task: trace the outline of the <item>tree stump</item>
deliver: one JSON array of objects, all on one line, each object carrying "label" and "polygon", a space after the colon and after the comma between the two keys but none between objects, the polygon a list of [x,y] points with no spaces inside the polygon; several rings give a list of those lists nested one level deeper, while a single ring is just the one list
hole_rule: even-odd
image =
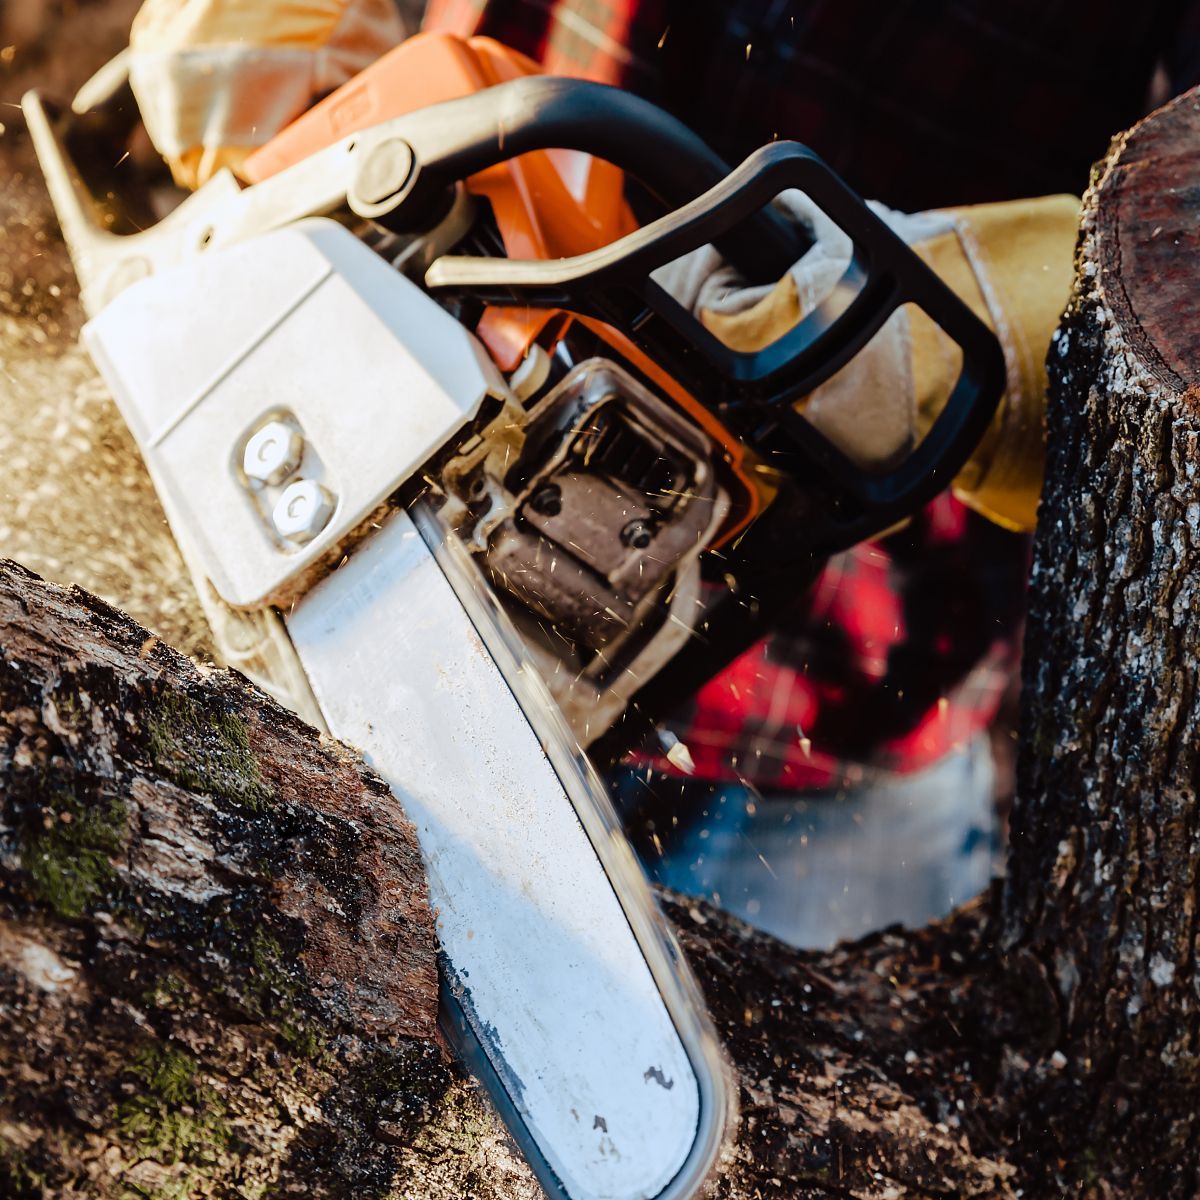
[{"label": "tree stump", "polygon": [[1085,202],[1074,296],[1050,354],[1049,451],[1031,584],[1018,786],[1003,926],[1004,948],[1040,982],[1046,1034],[1068,1059],[1056,1086],[1047,1088],[1032,1122],[1053,1121],[1071,1146],[1070,1178],[1103,1180],[1120,1194],[1188,1197],[1200,1194],[1200,962],[1197,957],[1197,886],[1200,869],[1200,688],[1200,323],[1193,297],[1200,270],[1200,95],[1191,91],[1115,140]]}]

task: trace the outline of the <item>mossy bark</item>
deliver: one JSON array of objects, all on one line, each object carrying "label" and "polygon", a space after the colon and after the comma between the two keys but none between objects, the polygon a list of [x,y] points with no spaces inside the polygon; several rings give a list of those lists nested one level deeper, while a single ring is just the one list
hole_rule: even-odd
[{"label": "mossy bark", "polygon": [[230,672],[205,673],[110,607],[79,591],[63,591],[8,563],[0,569],[0,975],[0,1177],[8,1169],[10,1187],[92,1195],[264,1194],[297,1185],[318,1196],[390,1183],[397,1170],[394,1142],[405,1144],[454,1083],[435,1032],[437,984],[433,927],[416,837],[388,788],[345,749],[324,739]]}]

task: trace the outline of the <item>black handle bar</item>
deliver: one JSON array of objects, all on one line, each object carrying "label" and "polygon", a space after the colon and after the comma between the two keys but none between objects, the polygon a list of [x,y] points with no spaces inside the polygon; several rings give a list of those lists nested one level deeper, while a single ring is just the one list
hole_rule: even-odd
[{"label": "black handle bar", "polygon": [[[495,86],[467,97],[428,107],[395,122],[396,136],[404,141],[414,157],[406,185],[380,204],[371,196],[354,208],[377,219],[385,214],[402,222],[409,213],[419,222],[453,184],[492,166],[532,151],[555,149],[579,150],[615,164],[638,182],[668,210],[676,209],[708,191],[727,176],[731,168],[697,135],[677,119],[642,98],[606,85],[565,78],[533,76]],[[717,246],[751,283],[771,282],[779,278],[810,246],[805,232],[768,208],[749,216],[737,229],[724,230]]]},{"label": "black handle bar", "polygon": [[[831,485],[838,513],[826,529],[826,553],[869,536],[907,516],[949,484],[982,437],[1006,384],[1004,360],[995,336],[948,287],[816,154],[797,143],[779,142],[760,149],[710,191],[679,210],[593,253],[546,263],[444,256],[431,265],[425,280],[430,289],[462,291],[485,300],[562,308],[590,314],[625,329],[660,363],[760,453],[800,480],[814,473]],[[853,257],[835,293],[774,343],[752,354],[727,348],[652,280],[650,273],[683,254],[740,227],[783,189],[802,190],[852,238]],[[794,405],[864,348],[893,312],[907,302],[917,304],[962,350],[962,370],[946,405],[916,450],[892,469],[874,473],[854,465],[796,411]]]}]

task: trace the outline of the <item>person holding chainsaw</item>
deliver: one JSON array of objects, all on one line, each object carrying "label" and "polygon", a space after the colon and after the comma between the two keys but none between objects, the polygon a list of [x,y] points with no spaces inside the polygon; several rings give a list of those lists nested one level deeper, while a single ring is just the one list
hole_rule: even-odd
[{"label": "person holding chainsaw", "polygon": [[[808,141],[863,192],[908,209],[975,204],[911,217],[887,212],[888,221],[997,333],[1005,350],[1009,389],[997,418],[954,488],[899,533],[835,560],[777,635],[736,662],[704,688],[671,729],[669,763],[630,767],[618,782],[646,825],[652,871],[680,890],[714,893],[728,908],[796,943],[821,944],[897,919],[918,924],[984,886],[993,864],[992,768],[983,736],[1007,683],[1025,561],[1024,543],[998,531],[1031,529],[1040,485],[1043,357],[1069,286],[1077,204],[1068,196],[998,204],[1012,197],[1081,189],[1106,136],[1135,117],[1160,55],[1178,86],[1195,74],[1194,38],[1169,43],[1164,34],[1194,20],[1194,5],[1149,4],[1134,15],[1065,5],[1031,23],[1023,8],[893,6],[882,24],[816,4],[627,3],[610,5],[433,0],[424,27],[498,38],[561,72],[639,90],[683,116],[733,161],[776,135]],[[218,0],[147,0],[133,30],[129,70],[149,131],[179,182],[194,188],[224,164],[236,169],[283,125],[398,41],[404,30],[391,0],[328,0],[306,5]],[[852,458],[867,465],[886,461],[928,430],[955,369],[947,339],[919,316],[887,325],[865,355],[810,396],[805,414]],[[817,304],[849,260],[849,242],[819,211],[795,199],[792,212],[813,233],[814,247],[776,287],[748,288],[711,251],[673,267],[668,286],[723,341],[740,350],[765,346]],[[1097,43],[1096,61],[1122,63],[1099,99],[1074,84],[1074,63],[1094,61],[1068,39],[1084,28]],[[1048,80],[1073,80],[1050,96]]]}]

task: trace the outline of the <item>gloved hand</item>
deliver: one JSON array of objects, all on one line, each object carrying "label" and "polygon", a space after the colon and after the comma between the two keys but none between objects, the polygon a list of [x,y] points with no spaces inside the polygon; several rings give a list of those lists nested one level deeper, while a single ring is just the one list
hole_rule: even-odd
[{"label": "gloved hand", "polygon": [[[907,215],[873,204],[873,208],[998,336],[1008,368],[1008,388],[987,434],[952,485],[960,499],[996,523],[1017,530],[1033,529],[1042,480],[1044,432],[1045,355],[1070,291],[1079,204],[1072,196],[1051,197]],[[853,361],[802,401],[801,408],[812,424],[860,466],[883,466],[899,458],[930,429],[956,381],[960,363],[956,345],[921,311],[910,305],[898,311]],[[708,246],[656,273],[657,280],[696,313],[709,330],[735,349],[754,351],[776,340],[826,297],[850,261],[849,238],[801,195],[791,192],[782,199],[813,232],[814,246],[775,287],[747,288]]]},{"label": "gloved hand", "polygon": [[323,95],[337,88],[405,37],[405,30],[393,0],[145,0],[131,30],[129,63],[131,83],[149,135],[182,187],[197,188],[223,166],[236,171],[245,158]]}]

